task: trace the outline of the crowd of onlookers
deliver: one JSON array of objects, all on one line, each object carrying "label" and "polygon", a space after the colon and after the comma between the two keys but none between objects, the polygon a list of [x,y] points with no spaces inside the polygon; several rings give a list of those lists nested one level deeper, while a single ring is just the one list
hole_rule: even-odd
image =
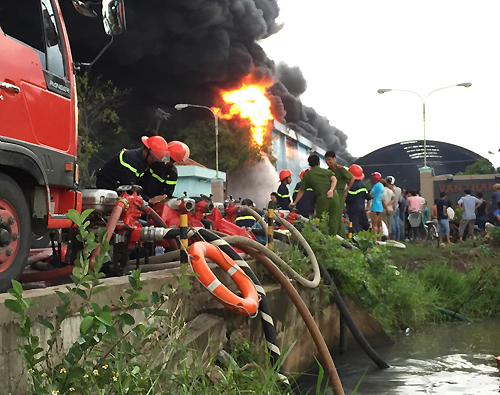
[{"label": "crowd of onlookers", "polygon": [[356,164],[351,165],[348,169],[337,164],[334,151],[328,151],[324,156],[329,169],[320,168],[320,158],[314,153],[308,159],[310,167],[300,172],[300,180],[291,194],[288,188],[292,181],[292,172],[288,169],[281,170],[279,177],[279,186],[276,192],[271,193],[270,208],[280,208],[284,210],[295,210],[305,217],[328,215],[330,234],[345,237],[347,231],[356,233],[373,227],[374,234],[383,235],[387,239],[399,241],[407,241],[412,229],[417,227],[423,230],[431,223],[438,228],[440,243],[450,243],[452,239],[462,241],[465,237],[472,236],[477,225],[484,236],[489,222],[493,226],[500,226],[500,184],[494,184],[491,198],[486,202],[481,191],[472,196],[470,190],[465,190],[464,194],[454,207],[444,191],[430,206],[417,190],[405,190],[397,186],[395,177],[390,175],[383,178],[380,172],[371,173],[371,186],[365,184],[365,177],[362,167]]}]

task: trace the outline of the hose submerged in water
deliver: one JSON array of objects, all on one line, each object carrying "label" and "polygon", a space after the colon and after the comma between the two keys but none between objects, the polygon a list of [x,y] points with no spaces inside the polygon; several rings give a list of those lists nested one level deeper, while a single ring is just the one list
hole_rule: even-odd
[{"label": "hose submerged in water", "polygon": [[[345,323],[360,346],[370,359],[380,368],[385,369],[390,367],[376,352],[371,346],[354,322],[345,303],[332,278],[324,266],[318,260],[319,269],[322,277],[326,285],[333,287],[333,293],[332,298],[339,310],[342,319]],[[312,251],[311,247],[297,229],[291,224],[283,220],[279,217],[277,217],[280,223],[284,224],[286,228],[291,231],[292,235],[296,236],[301,245],[309,255],[309,251]]]},{"label": "hose submerged in water", "polygon": [[261,252],[260,247],[263,247],[258,242],[239,236],[229,236],[224,238],[228,243],[256,258],[280,284],[296,307],[305,323],[318,349],[325,370],[328,374],[330,383],[333,389],[335,395],[344,395],[342,385],[332,358],[324,339],[307,306],[289,280],[271,260],[268,256]]}]

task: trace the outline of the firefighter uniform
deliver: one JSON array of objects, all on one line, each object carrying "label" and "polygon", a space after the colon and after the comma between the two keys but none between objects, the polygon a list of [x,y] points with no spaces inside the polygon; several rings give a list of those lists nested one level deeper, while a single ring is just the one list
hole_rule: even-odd
[{"label": "firefighter uniform", "polygon": [[352,222],[353,229],[356,233],[365,230],[369,230],[369,224],[365,208],[366,204],[366,201],[371,200],[371,196],[365,186],[364,182],[361,180],[356,180],[348,191],[348,195],[346,199],[346,207],[350,222]]},{"label": "firefighter uniform", "polygon": [[278,198],[277,199],[277,204],[278,208],[280,208],[284,210],[289,210],[289,204],[291,203],[290,194],[290,193],[286,184],[282,183],[281,183],[277,191]]},{"label": "firefighter uniform", "polygon": [[[299,214],[307,218],[313,216],[315,207],[315,200],[314,193],[312,188],[308,188],[304,193],[302,197],[297,204],[296,207]],[[292,198],[294,202],[296,197],[301,185],[301,180],[296,184]]]},{"label": "firefighter uniform", "polygon": [[332,199],[327,197],[327,193],[331,186],[331,177],[335,175],[331,170],[322,168],[319,166],[313,166],[308,172],[303,175],[303,179],[299,188],[306,192],[309,188],[313,190],[316,201],[316,217],[321,218],[324,213],[329,214],[329,231],[330,235],[335,235],[337,232],[338,224],[334,219],[334,215],[336,211],[336,207],[338,204],[338,197],[336,192],[334,191]]},{"label": "firefighter uniform", "polygon": [[145,172],[140,181],[140,184],[143,188],[143,195],[148,200],[156,196],[162,195],[166,195],[169,197],[173,197],[174,191],[177,183],[178,175],[177,169],[174,165],[170,165],[156,162],[152,164]]},{"label": "firefighter uniform", "polygon": [[336,187],[338,203],[335,208],[334,219],[336,228],[337,228],[336,234],[340,235],[340,236],[345,238],[346,234],[345,230],[345,226],[342,220],[342,215],[344,210],[345,202],[343,193],[347,183],[353,176],[347,169],[340,165],[335,165],[333,169],[331,169],[337,179],[337,183]]},{"label": "firefighter uniform", "polygon": [[254,217],[250,215],[240,215],[236,218],[235,223],[236,225],[240,227],[251,228],[255,225],[256,221]]},{"label": "firefighter uniform", "polygon": [[97,175],[96,185],[98,189],[116,190],[119,185],[139,185],[141,177],[143,176],[148,167],[147,163],[143,158],[143,148],[138,149],[128,150],[123,150],[108,161],[104,165],[99,171]]}]

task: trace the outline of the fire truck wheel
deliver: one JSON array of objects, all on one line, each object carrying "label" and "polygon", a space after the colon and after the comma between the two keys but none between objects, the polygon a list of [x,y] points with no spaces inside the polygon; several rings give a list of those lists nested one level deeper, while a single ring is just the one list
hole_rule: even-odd
[{"label": "fire truck wheel", "polygon": [[29,209],[23,192],[16,182],[9,176],[0,173],[0,292],[4,292],[11,287],[11,280],[19,278],[23,271],[26,264],[29,252],[31,239],[31,226]]}]

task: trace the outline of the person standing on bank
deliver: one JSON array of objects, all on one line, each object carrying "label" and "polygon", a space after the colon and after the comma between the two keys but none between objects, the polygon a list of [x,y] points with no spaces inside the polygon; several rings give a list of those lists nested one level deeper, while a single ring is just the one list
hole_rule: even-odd
[{"label": "person standing on bank", "polygon": [[[373,185],[371,191],[372,198],[372,202],[370,211],[371,215],[371,221],[374,234],[377,235],[382,234],[383,231],[382,226],[382,214],[384,210],[384,204],[382,197],[384,191],[384,187],[380,182],[382,178],[380,172],[373,172],[372,177]],[[377,240],[381,240],[378,237]]]},{"label": "person standing on bank", "polygon": [[369,225],[367,213],[370,209],[372,196],[369,194],[363,181],[364,175],[362,167],[356,164],[354,164],[349,167],[349,172],[352,174],[355,181],[348,191],[346,202],[346,206],[347,214],[354,230],[355,233],[369,229]]},{"label": "person standing on bank", "polygon": [[[299,214],[307,218],[308,218],[314,215],[315,205],[315,200],[314,193],[312,188],[308,188],[304,193],[301,199],[297,204],[296,208],[298,213]],[[302,183],[303,176],[308,170],[302,170],[299,175],[300,181],[295,185],[294,192],[292,196],[292,201],[294,201],[300,189],[301,181]]]},{"label": "person standing on bank", "polygon": [[338,226],[334,218],[336,207],[338,203],[338,198],[335,191],[337,180],[334,174],[331,170],[321,168],[319,155],[313,154],[308,157],[308,162],[311,167],[309,171],[304,174],[299,191],[293,203],[290,203],[290,207],[295,207],[302,197],[307,189],[310,188],[313,190],[316,200],[316,217],[321,218],[326,213],[329,217],[329,235],[336,235]]},{"label": "person standing on bank", "polygon": [[288,189],[288,185],[292,183],[292,172],[288,169],[283,169],[279,174],[280,184],[277,191],[278,198],[277,201],[277,206],[283,210],[289,210],[289,205],[291,201],[290,197],[290,193]]},{"label": "person standing on bank", "polygon": [[344,167],[336,163],[336,155],[334,151],[327,151],[325,154],[325,161],[330,169],[334,174],[337,180],[336,189],[338,198],[338,202],[334,216],[336,222],[335,223],[337,227],[337,234],[344,238],[346,237],[345,226],[342,220],[342,215],[344,210],[346,197],[355,180],[352,174]]},{"label": "person standing on bank", "polygon": [[489,206],[489,218],[491,223],[495,223],[496,218],[494,214],[494,212],[498,210],[498,204],[500,201],[500,183],[497,183],[493,185],[493,192],[491,195],[490,201],[488,202]]},{"label": "person standing on bank", "polygon": [[438,223],[439,241],[440,245],[444,245],[445,237],[448,244],[450,243],[450,230],[448,212],[448,203],[446,199],[446,192],[440,192],[440,200],[437,201],[436,206],[436,212]]},{"label": "person standing on bank", "polygon": [[460,241],[462,241],[464,233],[466,228],[468,228],[468,237],[473,237],[474,225],[475,225],[476,217],[475,210],[481,205],[482,201],[473,196],[470,195],[471,191],[468,189],[464,190],[465,196],[461,197],[457,204],[462,212],[462,214],[459,226],[459,233]]}]

